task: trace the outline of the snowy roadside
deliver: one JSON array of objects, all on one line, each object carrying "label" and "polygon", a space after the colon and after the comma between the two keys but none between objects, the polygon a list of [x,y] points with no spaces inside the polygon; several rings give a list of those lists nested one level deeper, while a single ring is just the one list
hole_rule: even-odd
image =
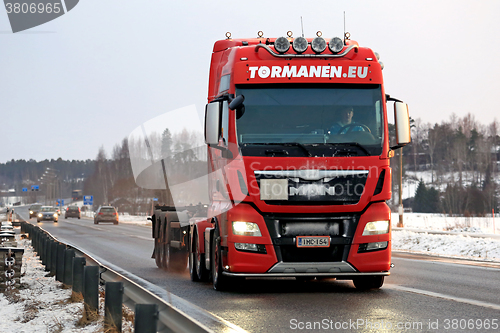
[{"label": "snowy roadside", "polygon": [[[405,213],[403,217],[404,228],[393,229],[392,238],[392,250],[405,252],[467,259],[500,262],[500,243],[498,227],[500,223],[500,217],[495,221],[494,217],[456,217],[439,214]],[[392,213],[392,227],[396,227],[399,218],[397,213]],[[434,232],[449,232],[454,234],[431,234]]]},{"label": "snowy roadside", "polygon": [[[17,235],[18,247],[24,248],[23,264],[21,270],[21,288],[0,293],[0,332],[6,332],[40,333],[44,332],[77,333],[85,333],[106,332],[103,325],[104,311],[104,300],[101,289],[99,316],[98,320],[80,324],[83,314],[83,301],[74,302],[70,300],[73,290],[64,288],[62,283],[49,276],[41,262],[31,246],[31,242],[26,239],[22,239]],[[133,323],[124,317],[122,325],[122,332],[133,332]]]}]

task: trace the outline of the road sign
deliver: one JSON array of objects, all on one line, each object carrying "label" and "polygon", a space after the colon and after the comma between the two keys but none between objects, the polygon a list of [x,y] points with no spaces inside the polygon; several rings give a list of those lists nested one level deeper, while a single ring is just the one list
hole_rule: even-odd
[{"label": "road sign", "polygon": [[57,199],[57,206],[63,206],[64,204],[64,199]]},{"label": "road sign", "polygon": [[85,195],[84,197],[83,195],[83,204],[86,205],[93,205],[93,196],[89,195]]},{"label": "road sign", "polygon": [[158,201],[158,198],[153,198],[153,201]]},{"label": "road sign", "polygon": [[27,192],[28,190],[28,188],[22,188],[22,192]]},{"label": "road sign", "polygon": [[39,189],[39,185],[32,185],[31,188],[32,191],[38,191]]}]

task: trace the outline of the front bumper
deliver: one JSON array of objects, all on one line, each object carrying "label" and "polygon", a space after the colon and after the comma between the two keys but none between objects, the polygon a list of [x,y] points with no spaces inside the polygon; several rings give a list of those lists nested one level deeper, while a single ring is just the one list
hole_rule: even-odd
[{"label": "front bumper", "polygon": [[275,265],[265,273],[241,273],[223,272],[223,274],[228,276],[249,277],[331,277],[348,278],[356,276],[372,276],[376,275],[381,276],[390,276],[390,271],[374,272],[358,272],[351,264],[341,261],[343,262],[338,262],[326,263],[322,262],[292,263],[288,263],[280,262]]}]

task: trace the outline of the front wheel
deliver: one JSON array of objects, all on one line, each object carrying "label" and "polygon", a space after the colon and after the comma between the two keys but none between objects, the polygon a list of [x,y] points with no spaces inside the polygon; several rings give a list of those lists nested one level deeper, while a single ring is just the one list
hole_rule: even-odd
[{"label": "front wheel", "polygon": [[353,281],[355,288],[361,290],[377,289],[381,288],[384,282],[384,276],[364,276],[362,277],[354,278]]}]

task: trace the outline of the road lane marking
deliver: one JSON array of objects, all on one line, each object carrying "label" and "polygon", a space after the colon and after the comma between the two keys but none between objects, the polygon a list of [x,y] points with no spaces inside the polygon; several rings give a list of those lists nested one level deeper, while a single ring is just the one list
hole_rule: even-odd
[{"label": "road lane marking", "polygon": [[413,293],[444,299],[467,304],[472,305],[490,308],[497,310],[500,310],[500,305],[491,303],[485,302],[464,298],[456,297],[439,293],[424,290],[396,285],[387,284],[383,287],[396,290]]},{"label": "road lane marking", "polygon": [[[426,260],[420,259],[405,258],[399,257],[393,257],[398,260],[418,262],[422,263],[422,262],[445,265],[456,267],[461,267],[459,268],[468,267],[474,269],[478,269],[478,268],[487,270],[500,271],[500,268],[494,267],[500,263],[496,262],[486,262],[480,261],[476,262],[472,261],[462,262],[464,263],[456,262],[450,262],[442,261],[435,259],[431,258]],[[446,259],[452,260],[454,259],[448,258],[443,258]]]}]

